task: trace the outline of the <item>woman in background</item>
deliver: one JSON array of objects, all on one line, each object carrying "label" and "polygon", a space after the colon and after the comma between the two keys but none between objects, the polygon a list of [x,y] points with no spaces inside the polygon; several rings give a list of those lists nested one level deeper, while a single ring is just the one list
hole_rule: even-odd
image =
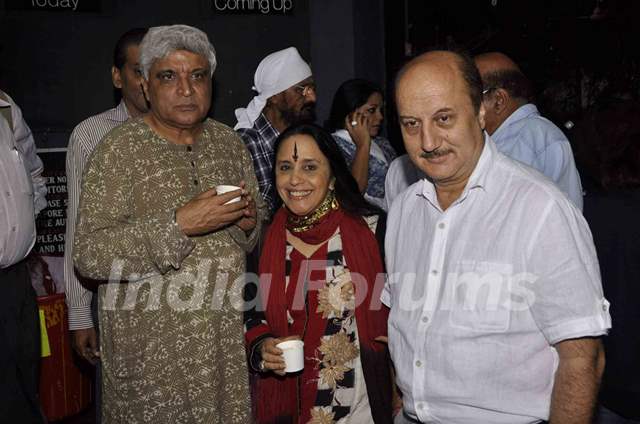
[{"label": "woman in background", "polygon": [[384,197],[385,177],[391,161],[397,156],[395,151],[386,138],[379,136],[383,120],[383,96],[382,89],[372,82],[361,79],[352,79],[343,83],[335,93],[327,126],[341,149],[344,156],[358,185],[359,190],[363,193],[366,200],[383,209],[385,208]]}]

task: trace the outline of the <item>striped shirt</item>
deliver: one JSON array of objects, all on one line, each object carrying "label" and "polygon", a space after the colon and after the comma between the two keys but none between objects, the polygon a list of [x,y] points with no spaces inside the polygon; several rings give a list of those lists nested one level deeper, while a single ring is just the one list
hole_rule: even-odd
[{"label": "striped shirt", "polygon": [[[397,154],[387,139],[383,137],[374,137],[371,141],[368,165],[368,178],[366,190],[364,194],[365,199],[371,203],[387,211],[385,203],[385,178],[391,162],[396,158]],[[356,154],[356,146],[347,130],[341,129],[331,134],[342,152],[344,158],[349,168],[353,166]]]},{"label": "striped shirt", "polygon": [[83,171],[89,157],[102,138],[114,128],[122,124],[130,117],[123,100],[117,107],[88,118],[75,127],[70,137],[67,149],[66,167],[68,198],[66,237],[65,241],[64,272],[65,288],[70,330],[93,328],[91,309],[92,292],[81,285],[74,271],[73,258],[73,244]]}]

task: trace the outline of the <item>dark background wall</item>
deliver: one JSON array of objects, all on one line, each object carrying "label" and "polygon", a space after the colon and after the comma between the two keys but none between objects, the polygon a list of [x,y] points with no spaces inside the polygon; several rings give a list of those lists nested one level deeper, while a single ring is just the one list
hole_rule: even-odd
[{"label": "dark background wall", "polygon": [[[532,81],[536,95],[535,102],[543,114],[565,130],[565,122],[578,122],[587,110],[601,104],[627,99],[640,100],[640,51],[636,41],[640,36],[640,27],[637,23],[640,12],[640,1],[632,0],[389,0],[384,2],[386,71],[387,87],[392,87],[395,73],[404,62],[434,46],[456,45],[465,49],[473,55],[489,51],[501,51],[512,57]],[[387,132],[397,148],[402,149],[393,103],[393,96],[388,94]],[[565,131],[571,141],[571,131]]]},{"label": "dark background wall", "polygon": [[[11,94],[22,108],[27,121],[36,134],[39,146],[63,147],[70,130],[85,118],[105,110],[115,104],[110,74],[113,47],[120,34],[132,27],[181,23],[196,26],[208,34],[217,52],[219,65],[214,76],[214,96],[211,116],[229,125],[235,125],[234,108],[245,106],[252,97],[253,74],[260,60],[269,53],[292,45],[298,48],[304,58],[310,61],[319,86],[318,116],[320,123],[327,117],[333,93],[341,81],[358,75],[371,78],[382,83],[384,79],[384,25],[381,0],[291,0],[293,10],[285,16],[273,10],[268,14],[223,14],[212,11],[211,0],[184,0],[180,2],[165,0],[79,0],[81,5],[100,4],[101,12],[9,10],[14,4],[33,5],[35,0],[0,0],[0,87]],[[271,0],[272,4],[281,4],[281,0]],[[47,0],[58,4],[63,0]]]},{"label": "dark background wall", "polygon": [[[640,2],[633,0],[445,0],[268,0],[273,3],[291,2],[293,9],[286,17],[272,10],[269,14],[238,15],[212,12],[212,0],[77,0],[83,5],[101,4],[101,13],[22,11],[6,10],[10,4],[59,3],[71,0],[0,0],[0,86],[11,94],[23,108],[27,120],[38,136],[39,146],[64,146],[70,130],[83,119],[113,106],[110,70],[113,45],[120,33],[131,27],[178,23],[194,25],[207,32],[217,50],[220,64],[214,78],[213,117],[232,126],[235,122],[233,110],[246,105],[252,96],[253,74],[259,61],[270,52],[293,45],[311,62],[318,88],[318,122],[322,123],[328,114],[333,94],[342,81],[356,76],[371,79],[387,87],[387,129],[391,142],[401,151],[402,145],[395,121],[392,87],[395,73],[404,62],[430,46],[454,42],[475,53],[497,49],[511,55],[535,83],[539,107],[558,124],[577,117],[607,91],[640,93],[640,50],[635,46],[640,28],[635,22],[640,10]],[[267,0],[216,0],[222,2]]]},{"label": "dark background wall", "polygon": [[52,12],[17,12],[5,11],[0,26],[0,84],[19,101],[29,125],[35,128],[71,129],[83,119],[104,110],[114,104],[110,73],[113,47],[120,34],[132,27],[181,23],[195,26],[207,32],[217,52],[219,66],[214,76],[215,88],[212,115],[228,124],[233,124],[233,109],[250,97],[253,73],[260,59],[270,52],[294,44],[305,58],[309,58],[308,0],[297,0],[292,14],[287,16],[269,15],[214,15],[207,7],[207,2],[194,0],[174,1],[134,0],[102,0],[104,13]]},{"label": "dark background wall", "polygon": [[385,54],[385,33],[384,0],[311,0],[309,13],[310,17],[310,33],[312,65],[318,88],[318,96],[317,111],[320,124],[328,117],[333,95],[342,82],[353,77],[367,78],[384,86],[386,73]]},{"label": "dark background wall", "polygon": [[537,95],[536,102],[546,115],[560,125],[569,120],[578,119],[584,110],[605,99],[618,96],[639,98],[640,90],[640,51],[636,41],[640,36],[640,27],[637,23],[640,12],[640,2],[635,0],[478,0],[473,2],[464,0],[404,0],[393,6],[387,1],[387,43],[396,43],[388,49],[388,70],[391,75],[396,65],[432,46],[453,43],[462,46],[473,54],[489,51],[501,51],[512,57],[532,81]]}]

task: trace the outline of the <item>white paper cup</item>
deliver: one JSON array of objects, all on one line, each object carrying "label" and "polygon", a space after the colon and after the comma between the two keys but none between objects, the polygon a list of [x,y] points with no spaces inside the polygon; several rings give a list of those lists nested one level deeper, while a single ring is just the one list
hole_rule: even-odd
[{"label": "white paper cup", "polygon": [[283,357],[286,365],[285,372],[289,373],[298,372],[304,368],[304,353],[303,349],[304,345],[303,341],[299,340],[288,340],[275,345],[283,351]]},{"label": "white paper cup", "polygon": [[[229,192],[237,190],[241,190],[241,187],[233,185],[219,185],[215,187],[217,195],[220,195]],[[241,197],[242,196],[237,196],[239,197],[234,198],[224,204],[229,204],[234,203],[240,201]]]}]

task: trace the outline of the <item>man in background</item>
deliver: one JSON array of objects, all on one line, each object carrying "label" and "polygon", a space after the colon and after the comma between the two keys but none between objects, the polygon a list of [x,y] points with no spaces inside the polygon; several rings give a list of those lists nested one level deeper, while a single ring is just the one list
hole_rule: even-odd
[{"label": "man in background", "polygon": [[235,113],[238,121],[234,128],[247,146],[252,158],[261,194],[272,214],[274,210],[276,198],[272,173],[274,158],[273,144],[280,133],[290,126],[302,122],[313,122],[315,118],[316,91],[311,69],[308,64],[304,61],[295,47],[290,47],[270,54],[260,62],[254,76],[254,90],[258,93],[245,108],[236,109]]},{"label": "man in background", "polygon": [[483,85],[483,103],[485,107],[486,130],[500,151],[506,155],[538,170],[557,184],[578,209],[582,210],[583,201],[580,177],[575,164],[574,157],[569,141],[561,130],[549,120],[541,116],[537,108],[531,101],[533,95],[531,85],[516,63],[504,54],[497,52],[491,52],[478,55],[474,59],[480,73]]},{"label": "man in background", "polygon": [[73,261],[73,245],[82,176],[85,165],[91,153],[106,134],[132,117],[136,117],[147,112],[147,104],[141,88],[141,74],[139,62],[139,44],[148,30],[145,28],[134,28],[121,35],[114,48],[111,72],[113,86],[120,92],[121,100],[118,106],[88,118],[74,128],[67,147],[66,168],[68,195],[67,220],[64,262],[64,279],[69,322],[73,347],[78,355],[96,366],[96,383],[95,398],[97,419],[100,423],[101,395],[101,368],[98,362],[99,352],[97,333],[97,316],[92,316],[92,306],[93,292],[80,282],[74,270]]},{"label": "man in background", "polygon": [[83,358],[92,363],[96,363],[98,351],[97,338],[91,311],[92,292],[81,284],[74,271],[72,259],[73,255],[73,243],[82,174],[88,158],[102,138],[110,131],[132,117],[138,116],[148,111],[141,87],[141,77],[139,61],[139,45],[146,32],[146,28],[134,28],[121,35],[115,46],[111,71],[113,86],[121,92],[121,100],[118,106],[88,118],[75,127],[71,135],[67,149],[66,170],[68,190],[68,200],[64,272],[65,280],[66,300],[68,308],[69,324],[75,351]]},{"label": "man in background", "polygon": [[0,90],[0,291],[0,338],[2,345],[0,352],[0,421],[5,422],[30,424],[43,422],[38,398],[39,366],[41,349],[38,309],[25,258],[33,248],[36,238],[35,216],[47,205],[45,180],[42,176],[43,165],[36,153],[36,147],[31,131],[22,116],[21,110],[9,96]]}]

